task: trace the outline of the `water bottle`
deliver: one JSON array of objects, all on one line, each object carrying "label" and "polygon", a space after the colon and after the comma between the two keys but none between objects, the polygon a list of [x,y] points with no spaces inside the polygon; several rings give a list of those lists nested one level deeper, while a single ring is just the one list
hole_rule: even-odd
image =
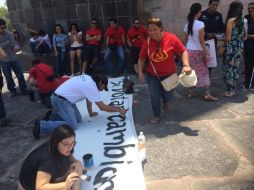
[{"label": "water bottle", "polygon": [[145,137],[143,133],[144,132],[140,132],[139,136],[138,137],[138,149],[140,158],[142,162],[146,160],[145,145]]}]

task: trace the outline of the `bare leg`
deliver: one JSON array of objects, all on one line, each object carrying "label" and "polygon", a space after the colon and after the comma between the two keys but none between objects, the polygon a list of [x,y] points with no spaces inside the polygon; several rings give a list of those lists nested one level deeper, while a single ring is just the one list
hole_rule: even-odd
[{"label": "bare leg", "polygon": [[70,59],[71,73],[73,75],[75,75],[74,71],[74,67],[75,55],[76,54],[75,51],[70,51]]},{"label": "bare leg", "polygon": [[83,70],[82,67],[82,51],[83,50],[80,49],[76,50],[77,57],[80,68],[80,74],[81,74]]}]

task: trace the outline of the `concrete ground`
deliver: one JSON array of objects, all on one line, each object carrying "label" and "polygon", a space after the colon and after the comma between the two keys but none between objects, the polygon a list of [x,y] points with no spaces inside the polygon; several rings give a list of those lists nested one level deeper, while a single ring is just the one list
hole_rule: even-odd
[{"label": "concrete ground", "polygon": [[[207,102],[202,99],[202,91],[197,90],[198,97],[186,98],[186,89],[180,86],[175,91],[175,97],[170,105],[170,109],[167,113],[163,113],[160,123],[156,125],[149,124],[152,113],[148,91],[146,83],[142,84],[133,76],[132,78],[135,82],[135,86],[140,92],[134,94],[133,103],[133,115],[137,132],[143,131],[146,137],[147,162],[144,168],[144,174],[148,190],[254,190],[254,184],[254,91],[245,91],[237,90],[235,97],[222,97],[218,95],[222,89],[221,68],[219,67],[213,70],[212,81],[212,86],[211,93],[220,99],[216,102]],[[18,175],[20,167],[25,157],[30,150],[44,140],[38,141],[34,140],[31,133],[33,125],[35,119],[43,117],[47,109],[37,102],[30,102],[29,98],[24,96],[18,96],[14,98],[9,97],[5,86],[3,93],[5,105],[8,117],[12,119],[12,123],[7,128],[0,128],[0,190],[15,190],[17,186]]]}]

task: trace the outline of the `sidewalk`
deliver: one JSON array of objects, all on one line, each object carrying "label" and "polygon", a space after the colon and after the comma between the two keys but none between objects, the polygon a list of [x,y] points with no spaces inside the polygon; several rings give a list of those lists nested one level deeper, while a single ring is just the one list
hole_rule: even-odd
[{"label": "sidewalk", "polygon": [[[212,81],[213,87],[211,90],[212,94],[219,98],[218,102],[207,102],[202,99],[200,91],[200,96],[191,98],[186,98],[186,90],[180,86],[175,90],[175,97],[171,104],[170,111],[162,114],[162,118],[159,124],[154,126],[148,123],[152,113],[148,91],[146,84],[141,84],[135,77],[131,77],[135,82],[135,87],[139,89],[141,93],[135,93],[133,99],[133,115],[137,132],[143,131],[147,140],[146,145],[148,162],[145,166],[144,171],[148,190],[249,190],[254,189],[254,143],[253,139],[254,133],[254,91],[237,91],[236,95],[230,98],[222,97],[216,95],[222,90],[221,68],[219,67],[213,71]],[[7,97],[6,85],[3,90],[4,101],[8,117],[13,120],[9,127],[4,128],[0,128],[0,147],[2,151],[0,153],[0,190],[16,190],[19,170],[24,158],[30,150],[44,140],[38,141],[34,140],[31,133],[35,119],[43,117],[47,109],[42,107],[39,103],[34,102],[30,102],[29,97],[19,96],[13,98]]]}]

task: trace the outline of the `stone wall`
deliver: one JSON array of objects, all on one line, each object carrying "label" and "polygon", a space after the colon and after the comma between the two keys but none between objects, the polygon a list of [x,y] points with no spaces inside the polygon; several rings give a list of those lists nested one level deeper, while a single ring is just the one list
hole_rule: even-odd
[{"label": "stone wall", "polygon": [[[143,5],[144,13],[151,14],[149,15],[160,17],[164,25],[164,29],[167,31],[170,31],[182,37],[184,25],[186,24],[186,18],[189,11],[189,9],[192,3],[197,2],[201,3],[202,4],[202,8],[203,10],[207,8],[208,6],[208,0],[156,0],[143,0]],[[218,10],[220,12],[223,14],[223,18],[225,19],[228,10],[229,4],[234,1],[232,0],[221,0],[220,3]],[[254,2],[253,0],[241,0],[241,1],[244,5],[244,11],[246,14],[247,10],[247,6],[249,2]]]},{"label": "stone wall", "polygon": [[127,28],[129,28],[131,24],[131,20],[137,15],[137,0],[7,0],[7,4],[11,21],[14,27],[24,36],[28,35],[25,29],[26,27],[30,27],[36,29],[43,29],[50,34],[52,34],[54,29],[54,25],[57,23],[62,25],[66,32],[69,25],[74,22],[78,24],[82,30],[86,30],[89,26],[91,18],[98,18],[101,28],[105,29],[108,25],[108,19],[111,17],[115,17],[118,19],[119,23],[123,25]]}]

